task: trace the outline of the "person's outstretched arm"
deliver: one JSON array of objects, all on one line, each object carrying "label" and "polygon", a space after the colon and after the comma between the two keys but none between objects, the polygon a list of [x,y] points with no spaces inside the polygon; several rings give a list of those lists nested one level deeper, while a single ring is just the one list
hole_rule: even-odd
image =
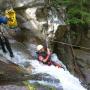
[{"label": "person's outstretched arm", "polygon": [[51,55],[51,51],[47,48],[47,55],[45,59],[44,58],[43,62],[47,62]]}]

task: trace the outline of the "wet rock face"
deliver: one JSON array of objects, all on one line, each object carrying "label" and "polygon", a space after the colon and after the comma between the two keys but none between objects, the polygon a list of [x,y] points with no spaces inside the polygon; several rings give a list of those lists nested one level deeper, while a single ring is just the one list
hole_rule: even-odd
[{"label": "wet rock face", "polygon": [[[90,89],[90,50],[86,49],[85,50],[83,49],[84,50],[80,49],[82,50],[78,49],[74,49],[75,59],[75,61],[77,65],[79,70],[80,70],[81,74],[83,77],[83,82],[87,84],[88,90]],[[54,52],[56,52],[61,60],[62,60],[71,73],[74,74],[80,78],[82,77],[78,74],[76,75],[77,72],[72,68],[74,67],[73,60],[73,55],[70,47],[63,44],[57,43],[59,42],[54,42],[53,46],[54,44]],[[67,31],[69,30],[65,29],[67,30],[63,30],[62,26],[60,30],[60,26],[59,28],[55,35],[55,40],[61,42],[68,42],[67,37],[68,39],[67,35]],[[89,48],[90,46],[90,42],[89,44],[90,40],[90,39],[85,40],[87,41],[83,41],[83,43],[79,46],[85,46],[83,47]]]},{"label": "wet rock face", "polygon": [[0,90],[26,90],[28,89],[24,86],[20,86],[12,85],[3,85],[5,86],[0,86]]},{"label": "wet rock face", "polygon": [[40,19],[43,20],[47,20],[48,13],[48,9],[44,7],[42,8],[38,8],[36,11],[36,16],[38,21],[40,21]]},{"label": "wet rock face", "polygon": [[[0,61],[0,84],[8,81],[8,82],[12,82],[13,81],[14,82],[14,81],[21,81],[27,79],[24,76],[25,75],[25,72],[18,67],[18,65],[16,65],[10,62],[8,62],[8,60],[6,60],[6,62],[2,62],[2,61]],[[6,63],[7,62],[7,63]]]},{"label": "wet rock face", "polygon": [[63,61],[66,66],[68,62],[69,64],[68,60],[70,60],[69,56],[67,55],[69,54],[67,49],[66,48],[68,47],[63,44],[59,43],[60,42],[64,42],[64,39],[65,41],[67,30],[68,32],[67,26],[63,25],[62,26],[60,25],[57,30],[55,34],[55,36],[54,41],[56,41],[56,42],[52,42],[53,50],[56,54],[57,52],[58,57],[59,55],[60,60],[64,60]]},{"label": "wet rock face", "polygon": [[[16,8],[17,7],[22,7],[27,5],[30,6],[28,5],[39,4],[40,3],[41,4],[45,3],[45,0],[0,0],[0,5],[1,9],[5,9],[12,6],[12,7]],[[4,5],[4,6],[3,7],[3,5]]]},{"label": "wet rock face", "polygon": [[89,89],[88,90],[90,89],[90,53],[87,52],[82,50],[75,50],[76,58],[78,59],[76,59],[78,64],[80,68],[82,73],[83,73],[84,77],[85,77],[86,83],[87,84]]},{"label": "wet rock face", "polygon": [[64,35],[67,30],[67,26],[65,25],[60,25],[57,30],[55,34],[55,38],[59,41],[63,38]]}]

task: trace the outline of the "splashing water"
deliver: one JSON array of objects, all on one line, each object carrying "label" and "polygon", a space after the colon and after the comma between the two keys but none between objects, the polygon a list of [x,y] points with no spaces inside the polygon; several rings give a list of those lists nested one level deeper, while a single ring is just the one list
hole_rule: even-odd
[{"label": "splashing water", "polygon": [[57,79],[59,79],[64,90],[86,90],[86,89],[82,87],[79,80],[69,73],[69,71],[65,71],[61,68],[57,68],[53,66],[48,66],[41,64],[37,61],[32,61],[31,63],[34,68],[33,73],[46,73],[56,78]]},{"label": "splashing water", "polygon": [[[29,61],[30,63],[33,67],[32,72],[34,74],[38,74],[39,73],[46,74],[44,73],[48,74],[57,79],[60,81],[60,84],[63,88],[63,90],[86,90],[81,84],[79,80],[75,77],[69,73],[70,72],[66,70],[65,72],[62,68],[58,68],[52,65],[50,66],[44,65],[41,63],[40,63],[36,60],[30,60],[26,57],[24,57],[26,56],[21,53],[23,52],[18,52],[14,51],[14,53],[15,57],[13,62],[17,63],[18,64],[23,63],[21,62]],[[10,60],[10,58],[8,54],[6,54],[5,57]],[[39,81],[38,81],[38,83],[43,83]]]}]

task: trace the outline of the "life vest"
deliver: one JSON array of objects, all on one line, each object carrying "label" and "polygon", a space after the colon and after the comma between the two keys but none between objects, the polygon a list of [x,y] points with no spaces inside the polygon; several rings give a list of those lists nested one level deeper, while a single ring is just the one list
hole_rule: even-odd
[{"label": "life vest", "polygon": [[47,52],[39,52],[38,55],[43,57],[44,58],[48,57],[47,56]]},{"label": "life vest", "polygon": [[16,12],[12,9],[7,10],[5,11],[5,15],[8,19],[7,25],[11,28],[17,27]]},{"label": "life vest", "polygon": [[47,61],[48,62],[44,62],[40,60],[39,60],[39,56],[40,57],[44,59],[48,56],[47,51],[43,51],[45,52],[37,52],[38,60],[43,63],[44,64],[46,64],[50,66],[51,65],[58,66],[56,67],[61,67],[61,65],[51,60],[51,54],[49,57]]},{"label": "life vest", "polygon": [[38,56],[38,60],[44,64],[52,65],[51,64],[51,60],[50,59],[51,57],[48,58],[47,62],[44,62],[39,59],[42,58],[44,59],[48,56],[46,48],[45,51],[41,52],[37,52]]},{"label": "life vest", "polygon": [[37,55],[38,53],[38,57],[41,56],[45,59],[46,58],[48,54],[47,53],[47,49],[44,50],[46,51],[40,52],[38,50]]}]

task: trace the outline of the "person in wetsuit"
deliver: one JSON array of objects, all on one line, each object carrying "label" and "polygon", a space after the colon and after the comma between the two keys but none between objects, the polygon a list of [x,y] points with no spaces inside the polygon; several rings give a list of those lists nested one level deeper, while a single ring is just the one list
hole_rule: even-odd
[{"label": "person in wetsuit", "polygon": [[48,49],[50,48],[46,48],[42,45],[38,45],[37,48],[37,54],[38,60],[44,64],[57,66],[58,67],[63,67],[61,65],[51,60],[51,58],[52,52]]},{"label": "person in wetsuit", "polygon": [[[7,22],[7,20],[5,19],[5,17],[2,17],[2,18],[0,17],[0,43],[2,50],[4,53],[7,53],[7,50],[9,51],[10,54],[10,57],[14,57],[13,52],[12,52],[11,46],[10,44],[8,38],[6,34],[7,31],[4,30],[5,29],[4,27]],[[6,50],[6,49],[8,49]],[[5,48],[6,47],[6,48]]]}]

